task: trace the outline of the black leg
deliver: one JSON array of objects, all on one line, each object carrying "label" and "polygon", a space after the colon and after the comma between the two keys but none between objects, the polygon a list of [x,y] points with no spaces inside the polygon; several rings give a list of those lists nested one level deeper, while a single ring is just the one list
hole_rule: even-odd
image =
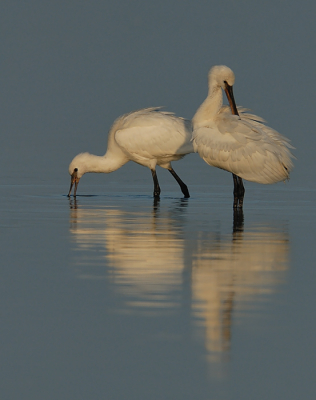
[{"label": "black leg", "polygon": [[160,197],[154,197],[153,204],[153,210],[155,214],[159,209],[160,203]]},{"label": "black leg", "polygon": [[176,180],[178,183],[185,198],[189,198],[190,196],[187,186],[180,178],[176,173],[172,167],[171,166],[168,170]]},{"label": "black leg", "polygon": [[151,170],[152,175],[154,183],[154,192],[153,194],[155,198],[159,198],[160,196],[161,189],[160,188],[156,172],[155,170]]},{"label": "black leg", "polygon": [[243,208],[243,202],[244,198],[245,190],[243,183],[242,178],[238,177],[239,196],[239,208]]},{"label": "black leg", "polygon": [[233,175],[234,187],[234,193],[233,191],[234,197],[234,202],[233,207],[236,208],[243,208],[243,202],[245,190],[243,183],[242,178],[241,178],[234,174],[231,175]]},{"label": "black leg", "polygon": [[238,232],[243,232],[244,226],[244,218],[243,209],[241,208],[234,208],[233,213],[233,234],[237,233]]}]

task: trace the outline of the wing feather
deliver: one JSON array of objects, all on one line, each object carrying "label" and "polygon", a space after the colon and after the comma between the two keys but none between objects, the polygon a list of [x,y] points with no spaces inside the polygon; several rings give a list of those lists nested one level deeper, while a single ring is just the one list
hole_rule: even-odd
[{"label": "wing feather", "polygon": [[116,143],[131,158],[138,162],[145,159],[149,159],[172,158],[176,159],[193,151],[193,146],[191,142],[192,132],[192,127],[191,122],[182,118],[176,117],[171,113],[159,111],[160,110],[152,108],[150,109],[145,109],[126,115],[123,121],[117,128],[114,135]]},{"label": "wing feather", "polygon": [[267,184],[285,180],[289,178],[289,173],[293,167],[292,158],[294,158],[290,151],[292,147],[289,140],[273,129],[264,124],[264,120],[256,115],[248,113],[246,109],[238,107],[240,117],[231,114],[229,107],[223,106],[214,121],[205,126],[197,128],[193,133],[193,141],[194,149],[208,164],[231,172],[247,180]]}]

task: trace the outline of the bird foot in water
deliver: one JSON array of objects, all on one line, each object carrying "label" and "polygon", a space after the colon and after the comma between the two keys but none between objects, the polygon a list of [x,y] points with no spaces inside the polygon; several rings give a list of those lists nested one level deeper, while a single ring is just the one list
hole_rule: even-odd
[{"label": "bird foot in water", "polygon": [[190,198],[190,193],[189,195],[188,189],[187,191],[183,191],[184,197],[185,198]]}]

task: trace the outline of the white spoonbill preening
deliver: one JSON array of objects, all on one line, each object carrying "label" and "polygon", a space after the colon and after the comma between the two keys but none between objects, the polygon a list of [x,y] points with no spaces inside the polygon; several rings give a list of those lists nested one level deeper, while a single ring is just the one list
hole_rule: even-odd
[{"label": "white spoonbill preening", "polygon": [[156,172],[156,164],[168,170],[178,183],[185,198],[190,197],[188,188],[175,172],[171,165],[171,161],[175,161],[183,158],[186,154],[194,152],[191,140],[192,136],[192,127],[191,122],[180,117],[176,117],[173,113],[161,111],[160,108],[146,108],[126,114],[118,118],[113,124],[109,132],[107,150],[105,156],[99,156],[86,153],[78,154],[72,161],[69,166],[69,173],[71,176],[71,183],[68,195],[69,198],[74,184],[74,198],[76,195],[77,188],[80,178],[86,173],[92,172],[99,173],[110,173],[120,168],[129,161],[133,161],[150,169],[151,171],[154,183],[154,197],[159,198],[161,192]]},{"label": "white spoonbill preening", "polygon": [[[242,208],[245,190],[242,179],[264,184],[270,184],[289,179],[289,174],[293,166],[292,160],[293,156],[290,151],[291,146],[289,140],[271,128],[265,125],[263,118],[247,113],[246,109],[236,106],[232,89],[235,79],[233,71],[226,66],[215,66],[209,71],[208,80],[209,91],[207,97],[201,105],[192,119],[193,127],[193,143],[194,149],[207,164],[223,169],[233,174],[234,188],[234,208]],[[229,101],[231,112],[228,106],[222,106],[223,99],[222,90],[224,90]]]}]

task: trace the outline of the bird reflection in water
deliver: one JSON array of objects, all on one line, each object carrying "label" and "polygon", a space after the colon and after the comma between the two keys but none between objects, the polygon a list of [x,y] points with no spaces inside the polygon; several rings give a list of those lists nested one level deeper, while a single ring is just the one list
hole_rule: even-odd
[{"label": "bird reflection in water", "polygon": [[192,289],[193,299],[192,308],[195,319],[196,325],[201,327],[205,335],[205,346],[207,350],[209,361],[213,363],[225,360],[229,353],[231,342],[232,319],[239,322],[244,318],[248,318],[259,312],[260,305],[285,279],[285,272],[288,267],[289,239],[286,232],[271,228],[271,226],[259,226],[245,232],[243,210],[234,210],[232,235],[219,235],[212,232],[201,233],[197,241],[197,250],[192,262]]},{"label": "bird reflection in water", "polygon": [[[288,264],[289,241],[286,227],[282,228],[276,223],[275,228],[267,224],[244,228],[244,216],[241,209],[234,210],[232,233],[224,233],[219,229],[205,229],[205,225],[201,226],[188,211],[186,199],[180,199],[168,206],[160,204],[159,200],[155,199],[152,208],[135,207],[130,211],[117,205],[111,206],[85,209],[74,202],[70,202],[71,216],[71,231],[80,254],[76,262],[79,277],[83,279],[109,279],[113,284],[114,289],[122,295],[125,310],[143,312],[153,315],[158,312],[175,312],[186,307],[191,318],[187,326],[193,324],[195,331],[205,336],[205,346],[210,363],[222,362],[229,353],[231,343],[232,321],[239,322],[256,314],[262,304],[284,280]],[[97,274],[93,268],[94,264],[100,266]],[[191,279],[187,279],[188,273]]]},{"label": "bird reflection in water", "polygon": [[[159,199],[154,199],[153,207],[142,211],[128,211],[114,207],[110,208],[86,209],[72,205],[71,222],[71,231],[81,249],[92,249],[98,247],[98,254],[106,260],[104,274],[108,273],[111,280],[119,292],[125,295],[127,306],[131,308],[148,308],[157,309],[174,307],[179,304],[179,292],[181,288],[183,263],[184,240],[182,236],[182,221],[187,204],[187,199],[179,199],[173,203],[171,209],[161,209]],[[79,276],[94,278],[87,271],[87,265]],[[104,246],[100,253],[100,244]]]},{"label": "bird reflection in water", "polygon": [[76,210],[77,208],[77,198],[75,197],[73,198],[69,198],[69,204],[70,210]]}]

